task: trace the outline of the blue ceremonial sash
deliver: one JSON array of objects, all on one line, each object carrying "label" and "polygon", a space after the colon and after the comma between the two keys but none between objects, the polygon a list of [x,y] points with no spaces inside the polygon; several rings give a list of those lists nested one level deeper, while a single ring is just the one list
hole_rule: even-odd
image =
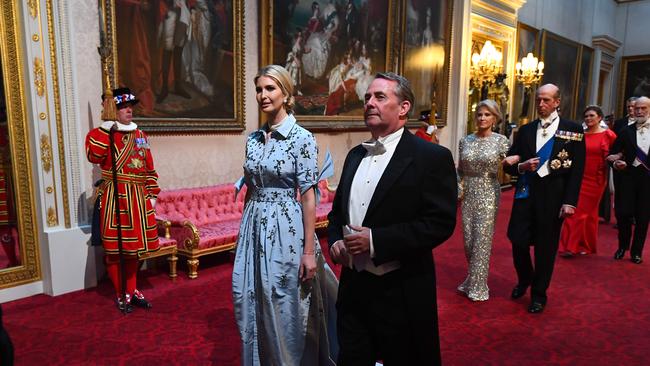
[{"label": "blue ceremonial sash", "polygon": [[650,164],[648,161],[648,157],[647,153],[646,153],[640,149],[638,145],[636,147],[636,156],[639,161],[640,161],[641,165],[645,168],[647,173],[650,175]]},{"label": "blue ceremonial sash", "polygon": [[543,145],[539,151],[537,151],[536,156],[540,159],[539,164],[534,173],[529,171],[524,174],[520,176],[518,180],[514,198],[517,199],[529,198],[529,177],[542,167],[549,159],[551,155],[554,139],[554,137],[552,137]]}]

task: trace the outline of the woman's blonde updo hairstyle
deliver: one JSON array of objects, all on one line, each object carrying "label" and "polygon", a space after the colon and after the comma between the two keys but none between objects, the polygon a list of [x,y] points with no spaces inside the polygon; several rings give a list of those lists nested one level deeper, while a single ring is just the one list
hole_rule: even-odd
[{"label": "woman's blonde updo hairstyle", "polygon": [[489,112],[495,116],[495,124],[496,124],[500,123],[502,119],[502,115],[500,109],[498,105],[494,100],[490,99],[485,99],[477,104],[474,115],[476,122],[480,108],[485,107]]},{"label": "woman's blonde updo hairstyle", "polygon": [[287,113],[292,114],[295,104],[295,100],[293,95],[294,89],[293,81],[288,71],[283,67],[279,65],[267,65],[260,69],[254,79],[255,86],[259,78],[263,76],[268,77],[274,80],[281,90],[285,98],[284,106]]}]

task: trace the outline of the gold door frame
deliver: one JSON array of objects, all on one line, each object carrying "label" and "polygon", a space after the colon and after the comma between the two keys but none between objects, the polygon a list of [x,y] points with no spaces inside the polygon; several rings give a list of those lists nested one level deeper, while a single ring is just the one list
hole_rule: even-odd
[{"label": "gold door frame", "polygon": [[26,97],[24,88],[25,82],[22,41],[21,22],[18,13],[18,2],[11,0],[0,0],[0,44],[4,87],[7,109],[8,129],[12,162],[25,162],[21,164],[12,163],[12,170],[14,181],[21,262],[19,266],[0,270],[0,288],[11,287],[31,282],[39,281],[41,277],[38,242],[38,228],[35,220],[34,197],[34,189],[30,151],[30,127],[27,122],[25,104]]}]

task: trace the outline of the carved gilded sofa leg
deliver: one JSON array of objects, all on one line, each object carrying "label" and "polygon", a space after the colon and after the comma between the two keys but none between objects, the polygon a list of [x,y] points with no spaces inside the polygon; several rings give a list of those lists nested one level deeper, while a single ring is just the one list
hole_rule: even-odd
[{"label": "carved gilded sofa leg", "polygon": [[198,276],[198,268],[199,262],[198,258],[189,258],[188,260],[187,258],[188,270],[188,277],[191,279],[196,279]]},{"label": "carved gilded sofa leg", "polygon": [[178,258],[175,252],[167,258],[167,260],[169,264],[169,277],[173,279],[177,278],[177,264]]}]

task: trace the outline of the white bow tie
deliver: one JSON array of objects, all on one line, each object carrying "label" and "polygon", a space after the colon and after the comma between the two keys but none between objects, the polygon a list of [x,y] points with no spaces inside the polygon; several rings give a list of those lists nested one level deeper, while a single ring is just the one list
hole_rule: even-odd
[{"label": "white bow tie", "polygon": [[386,152],[386,148],[385,148],[384,144],[379,141],[375,140],[377,141],[363,142],[362,145],[371,155],[380,155]]}]

